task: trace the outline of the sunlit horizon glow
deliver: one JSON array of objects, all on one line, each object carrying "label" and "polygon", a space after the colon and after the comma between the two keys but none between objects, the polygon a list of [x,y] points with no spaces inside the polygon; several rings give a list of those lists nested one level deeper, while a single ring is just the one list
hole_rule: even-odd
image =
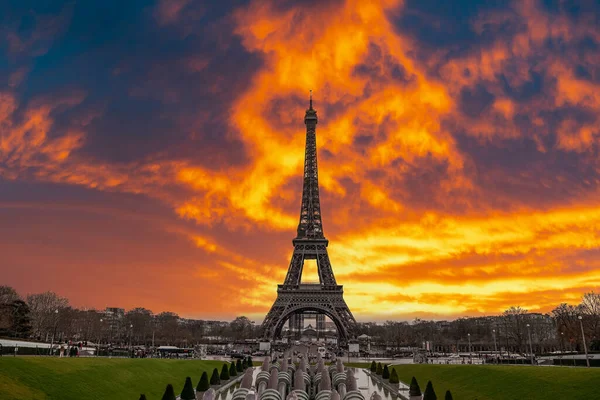
[{"label": "sunlit horizon glow", "polygon": [[80,307],[141,307],[203,319],[230,319],[242,314],[260,322],[276,297],[276,286],[285,279],[300,207],[305,133],[303,119],[310,89],[318,115],[317,140],[323,226],[336,279],[344,287],[346,300],[358,321],[423,318],[444,319],[500,313],[512,305],[546,313],[562,302],[577,303],[584,292],[600,288],[600,160],[598,156],[600,103],[600,34],[595,23],[600,7],[585,4],[576,9],[534,0],[506,2],[503,6],[472,3],[452,9],[426,0],[389,0],[374,2],[333,0],[318,2],[241,1],[230,7],[179,0],[161,0],[100,10],[102,19],[114,21],[114,31],[105,32],[93,22],[89,5],[56,2],[44,9],[14,7],[6,15],[4,38],[0,38],[0,220],[1,284],[12,285],[22,294],[53,290]]}]

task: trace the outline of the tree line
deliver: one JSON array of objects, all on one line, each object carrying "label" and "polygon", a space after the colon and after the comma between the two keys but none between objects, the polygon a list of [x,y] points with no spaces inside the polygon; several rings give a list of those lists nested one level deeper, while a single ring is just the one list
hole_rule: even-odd
[{"label": "tree line", "polygon": [[583,338],[581,332],[582,326],[588,348],[593,351],[600,351],[600,294],[593,291],[583,294],[579,304],[562,303],[546,314],[532,313],[521,307],[515,306],[507,309],[499,315],[459,318],[452,321],[432,321],[417,319],[409,322],[387,321],[383,324],[369,323],[358,323],[357,328],[357,335],[365,334],[370,337],[373,346],[383,345],[396,351],[404,347],[422,347],[423,343],[430,342],[432,350],[442,348],[446,351],[465,351],[470,340],[473,350],[507,350],[522,353],[529,351],[529,336],[531,336],[531,346],[535,353],[545,353],[551,351],[583,351]]},{"label": "tree line", "polygon": [[182,318],[176,313],[167,311],[155,314],[150,310],[139,307],[121,313],[107,310],[79,309],[70,305],[68,299],[49,291],[44,293],[30,294],[23,298],[10,286],[0,286],[0,336],[5,337],[59,342],[71,340],[120,345],[136,344],[145,345],[167,345],[186,346],[201,342],[208,337],[225,340],[240,340],[257,336],[257,329],[247,317],[238,317],[229,322],[194,320]]},{"label": "tree line", "polygon": [[[150,310],[140,307],[118,313],[88,309],[78,309],[70,305],[68,299],[51,292],[27,295],[23,298],[10,286],[0,286],[0,336],[48,341],[87,341],[95,343],[189,346],[213,340],[236,341],[260,337],[260,328],[246,317],[242,316],[226,322],[185,319],[172,312],[163,312],[155,314]],[[356,328],[355,335],[367,334],[374,345],[393,350],[409,346],[421,347],[424,342],[446,349],[463,349],[469,339],[473,346],[486,349],[503,348],[521,352],[528,352],[529,335],[536,354],[554,350],[573,351],[582,351],[582,325],[589,349],[600,351],[600,294],[592,291],[583,295],[578,305],[562,303],[547,314],[531,313],[520,307],[511,307],[499,315],[456,319],[452,321],[432,321],[416,319],[410,322],[388,321],[382,324],[372,323],[359,323]]]}]

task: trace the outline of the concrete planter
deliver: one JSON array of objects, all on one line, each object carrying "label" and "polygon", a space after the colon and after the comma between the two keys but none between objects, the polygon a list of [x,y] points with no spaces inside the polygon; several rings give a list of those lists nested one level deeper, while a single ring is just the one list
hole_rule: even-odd
[{"label": "concrete planter", "polygon": [[395,396],[402,400],[422,400],[422,396],[414,397],[408,397],[403,393],[399,391],[400,384],[393,384],[389,383],[389,380],[385,380],[380,376],[375,373],[372,373],[369,369],[365,369],[365,372],[374,380],[376,385],[380,390],[389,391]]}]

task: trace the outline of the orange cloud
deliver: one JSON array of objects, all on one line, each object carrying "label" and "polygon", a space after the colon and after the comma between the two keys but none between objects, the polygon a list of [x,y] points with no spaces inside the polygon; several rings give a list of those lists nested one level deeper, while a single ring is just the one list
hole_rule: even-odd
[{"label": "orange cloud", "polygon": [[[575,115],[557,122],[551,119],[563,107],[575,107],[595,116],[600,113],[599,84],[582,79],[574,72],[575,56],[555,54],[544,45],[551,39],[577,40],[597,33],[564,17],[549,15],[534,1],[514,2],[506,11],[489,11],[472,18],[473,31],[483,36],[489,29],[498,33],[493,41],[452,57],[442,50],[422,59],[414,55],[419,49],[418,40],[398,32],[389,15],[405,12],[403,1],[369,2],[351,0],[323,6],[319,13],[305,7],[279,7],[277,2],[254,1],[227,17],[245,50],[261,59],[262,65],[226,110],[226,128],[218,135],[241,141],[248,160],[235,165],[209,165],[158,154],[125,163],[102,161],[81,155],[90,119],[85,117],[65,131],[55,132],[57,109],[74,109],[86,99],[81,93],[58,99],[40,99],[21,105],[13,92],[0,92],[0,174],[7,179],[25,179],[31,171],[38,180],[83,186],[101,191],[133,193],[159,200],[173,210],[174,226],[160,220],[163,230],[183,240],[182,251],[203,255],[198,261],[178,262],[177,274],[193,273],[189,285],[209,284],[214,304],[224,298],[218,293],[243,288],[238,313],[248,312],[260,320],[275,297],[275,285],[283,280],[292,248],[280,245],[281,236],[293,237],[298,218],[305,139],[302,119],[311,88],[319,118],[317,133],[325,233],[331,239],[330,254],[338,280],[346,286],[347,301],[359,319],[425,315],[442,317],[499,312],[512,304],[543,311],[600,284],[598,252],[597,160],[589,155],[598,140],[597,119],[581,120]],[[480,165],[464,143],[472,140],[495,151],[504,141],[533,140],[544,162],[513,173]],[[573,153],[593,171],[585,187],[568,186],[569,175],[550,176],[544,167],[553,166],[558,156]],[[158,26],[175,25],[184,18],[190,1],[160,2],[154,13]],[[176,88],[166,88],[163,94],[144,87],[129,89],[131,97],[158,99],[171,103],[180,98]],[[540,93],[523,100],[505,88],[518,91],[530,84],[533,73],[550,77]],[[186,69],[205,78],[211,61],[203,56],[182,57]],[[553,187],[558,198],[571,188],[578,195],[547,205],[534,188]],[[504,182],[520,187],[529,185],[531,196],[502,192]],[[261,238],[265,246],[244,246],[243,234]],[[588,54],[581,61],[588,66],[600,60]],[[519,28],[507,33],[499,29],[510,22]],[[210,110],[198,109],[201,120],[210,119]],[[214,94],[222,86],[206,79]],[[162,67],[154,75],[169,74],[168,68]],[[202,125],[194,135],[207,135]]]}]

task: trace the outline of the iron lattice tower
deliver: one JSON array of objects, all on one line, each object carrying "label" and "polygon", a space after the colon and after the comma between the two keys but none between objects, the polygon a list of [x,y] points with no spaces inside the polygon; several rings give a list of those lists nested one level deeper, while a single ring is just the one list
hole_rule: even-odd
[{"label": "iron lattice tower", "polygon": [[[264,339],[274,339],[280,337],[283,326],[292,315],[310,312],[327,315],[335,324],[338,332],[340,344],[345,344],[350,337],[356,322],[343,297],[343,286],[336,283],[327,251],[328,240],[324,237],[319,195],[316,139],[317,112],[313,109],[311,92],[309,107],[306,111],[304,119],[306,127],[306,138],[304,172],[302,199],[297,235],[293,241],[294,249],[288,271],[284,283],[278,286],[277,293],[277,298],[267,315],[262,326]],[[319,283],[301,283],[304,260],[316,260],[319,279]]]}]

